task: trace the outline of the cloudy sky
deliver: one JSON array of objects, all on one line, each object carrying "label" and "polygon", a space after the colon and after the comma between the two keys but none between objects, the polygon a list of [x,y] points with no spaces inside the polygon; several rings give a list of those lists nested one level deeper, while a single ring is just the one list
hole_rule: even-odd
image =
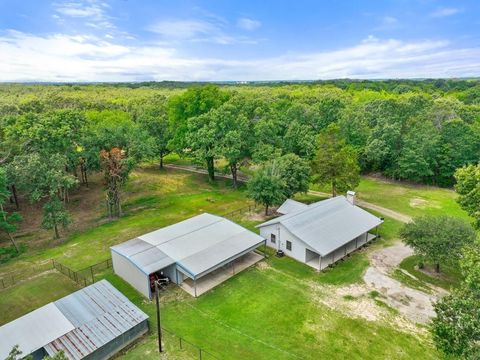
[{"label": "cloudy sky", "polygon": [[96,81],[205,80],[209,81],[232,80],[298,80],[344,78],[407,78],[480,76],[480,1],[412,0],[310,0],[204,0],[0,0],[0,81]]}]

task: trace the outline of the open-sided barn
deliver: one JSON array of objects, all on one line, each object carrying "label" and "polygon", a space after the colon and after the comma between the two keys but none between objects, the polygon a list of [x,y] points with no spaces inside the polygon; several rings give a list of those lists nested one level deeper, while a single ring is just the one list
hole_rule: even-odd
[{"label": "open-sided barn", "polygon": [[179,284],[182,288],[195,297],[212,288],[231,276],[261,260],[262,256],[253,250],[265,243],[265,239],[260,236],[225,218],[205,213],[138,237],[121,244],[111,247],[113,267],[116,274],[123,278],[146,297],[151,298],[154,291],[151,279],[152,274],[161,274],[170,278],[174,283]]},{"label": "open-sided barn", "polygon": [[376,237],[371,231],[383,223],[383,220],[353,204],[354,197],[350,196],[351,201],[342,196],[332,198],[308,205],[288,200],[279,209],[283,215],[256,226],[260,229],[260,234],[267,239],[267,245],[277,250],[282,250],[285,254],[309,265],[318,270],[324,269]]}]

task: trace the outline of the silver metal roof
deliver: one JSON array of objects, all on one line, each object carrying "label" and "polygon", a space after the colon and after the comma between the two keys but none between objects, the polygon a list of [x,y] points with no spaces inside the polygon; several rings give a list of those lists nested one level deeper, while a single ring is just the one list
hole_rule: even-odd
[{"label": "silver metal roof", "polygon": [[58,351],[63,350],[69,359],[81,359],[149,317],[135,306],[106,280],[102,280],[52,303],[46,305],[5,325],[0,328],[0,359],[5,358],[14,345],[18,344],[23,355],[27,355],[43,347],[52,356]]},{"label": "silver metal roof", "polygon": [[278,213],[283,215],[303,209],[309,206],[305,204],[294,200],[292,199],[288,199],[275,211]]},{"label": "silver metal roof", "polygon": [[0,359],[5,359],[11,350],[15,345],[19,345],[19,348],[25,356],[41,348],[45,345],[59,337],[74,329],[73,325],[53,303],[50,303],[35,310],[0,327]]},{"label": "silver metal roof", "polygon": [[102,280],[59,300],[54,303],[71,323],[75,326],[73,330],[54,340],[44,347],[48,354],[53,355],[62,349],[69,359],[81,359],[119,336],[149,317],[133,304],[106,280]]},{"label": "silver metal roof", "polygon": [[160,270],[176,262],[184,270],[193,276],[197,276],[216,265],[260,244],[264,241],[262,237],[225,218],[205,213],[138,237],[125,243],[111,247],[111,249],[130,260],[146,274]]},{"label": "silver metal roof", "polygon": [[379,218],[356,206],[351,204],[344,196],[339,196],[333,198],[321,201],[311,204],[304,208],[271,220],[257,226],[260,227],[280,223],[288,229],[293,234],[323,256],[328,254],[344,245],[359,236],[381,224],[383,221]]}]

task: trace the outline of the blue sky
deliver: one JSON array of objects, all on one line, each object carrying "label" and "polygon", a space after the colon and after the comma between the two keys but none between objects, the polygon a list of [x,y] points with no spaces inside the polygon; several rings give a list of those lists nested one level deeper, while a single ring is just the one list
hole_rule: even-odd
[{"label": "blue sky", "polygon": [[209,81],[232,80],[298,80],[344,78],[404,78],[480,76],[480,1],[391,0],[293,1],[272,0],[202,1],[174,0],[0,0],[0,81],[86,81],[205,80]]}]

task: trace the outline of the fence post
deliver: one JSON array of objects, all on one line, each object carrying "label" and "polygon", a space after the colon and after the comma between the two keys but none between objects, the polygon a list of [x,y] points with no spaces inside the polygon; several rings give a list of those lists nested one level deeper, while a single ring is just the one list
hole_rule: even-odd
[{"label": "fence post", "polygon": [[91,273],[92,283],[94,283],[94,275],[93,270],[93,266],[94,265],[90,266]]},{"label": "fence post", "polygon": [[202,350],[203,349],[199,348],[200,360],[202,360]]},{"label": "fence post", "polygon": [[179,337],[179,341],[180,349],[182,349],[182,339],[183,338]]}]

